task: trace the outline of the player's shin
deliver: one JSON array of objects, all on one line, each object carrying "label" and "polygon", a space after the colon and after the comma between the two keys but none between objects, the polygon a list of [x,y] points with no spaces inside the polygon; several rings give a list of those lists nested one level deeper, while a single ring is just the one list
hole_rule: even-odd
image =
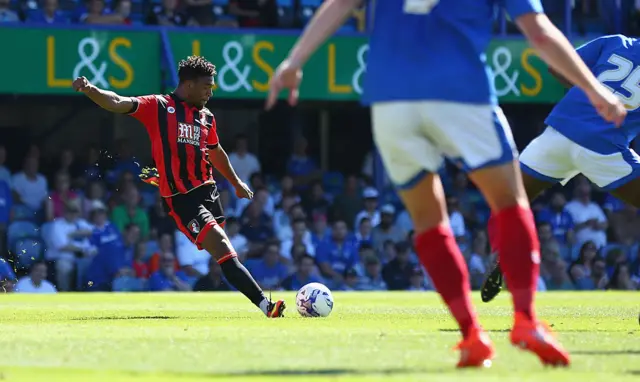
[{"label": "player's shin", "polygon": [[237,258],[236,253],[229,253],[217,260],[227,281],[236,289],[246,296],[249,300],[257,306],[266,314],[268,308],[269,302],[264,295],[262,290],[258,285],[249,272]]},{"label": "player's shin", "polygon": [[479,328],[479,324],[470,299],[470,290],[469,277],[465,261],[449,227],[439,226],[418,234],[415,241],[417,252],[421,262],[426,269],[436,289],[442,297],[459,325],[464,338],[475,328]]},{"label": "player's shin", "polygon": [[500,234],[498,238],[498,251],[500,255],[500,265],[504,273],[507,284],[513,298],[515,311],[524,314],[530,319],[535,320],[534,299],[539,273],[539,264],[540,260],[539,249],[539,243],[536,233],[533,215],[529,208],[517,205],[500,210],[495,216],[496,227]]}]

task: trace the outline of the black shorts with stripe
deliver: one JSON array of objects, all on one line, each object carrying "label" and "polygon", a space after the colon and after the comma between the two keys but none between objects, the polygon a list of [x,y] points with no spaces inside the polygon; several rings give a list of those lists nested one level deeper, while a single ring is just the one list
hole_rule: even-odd
[{"label": "black shorts with stripe", "polygon": [[201,249],[200,244],[206,233],[215,225],[224,225],[225,218],[217,187],[214,183],[209,183],[196,188],[185,194],[178,194],[170,197],[162,198],[169,215],[174,219],[179,230],[184,233],[187,237]]}]

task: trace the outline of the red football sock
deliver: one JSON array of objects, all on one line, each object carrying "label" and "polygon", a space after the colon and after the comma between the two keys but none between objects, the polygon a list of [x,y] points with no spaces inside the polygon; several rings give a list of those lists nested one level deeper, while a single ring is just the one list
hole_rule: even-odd
[{"label": "red football sock", "polygon": [[464,338],[466,338],[472,328],[479,328],[477,317],[471,302],[469,277],[466,264],[449,227],[440,226],[417,235],[415,240],[416,250],[421,263],[426,269],[435,287],[458,323]]},{"label": "red football sock", "polygon": [[533,215],[530,209],[519,206],[514,206],[502,210],[495,215],[496,227],[500,234],[498,238],[498,251],[500,255],[500,263],[505,276],[507,285],[512,295],[515,311],[523,313],[531,319],[535,319],[534,304],[534,298],[537,287],[540,260],[539,251],[539,242],[537,237]]},{"label": "red football sock", "polygon": [[[499,246],[498,231],[496,219],[493,213],[488,220],[487,229],[487,233],[491,249],[492,252],[496,252]],[[495,261],[499,261],[499,256],[497,256]]]}]

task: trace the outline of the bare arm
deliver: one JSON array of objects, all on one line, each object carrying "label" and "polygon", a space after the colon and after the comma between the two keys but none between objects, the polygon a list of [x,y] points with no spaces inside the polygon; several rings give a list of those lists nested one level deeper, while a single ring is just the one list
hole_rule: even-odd
[{"label": "bare arm", "polygon": [[536,50],[542,59],[561,75],[569,81],[583,90],[586,94],[598,113],[606,120],[620,126],[626,116],[626,111],[621,101],[610,91],[600,84],[566,38],[551,22],[545,14],[527,13],[517,18],[516,23]]},{"label": "bare arm", "polygon": [[302,77],[302,67],[319,46],[327,40],[344,22],[352,13],[362,0],[328,0],[323,3],[307,26],[299,39],[290,52],[288,57],[280,64],[270,82],[265,108],[267,110],[271,109],[275,104],[281,90],[289,89],[288,103],[293,106],[297,103],[299,95],[299,88]]},{"label": "bare arm", "polygon": [[208,154],[209,160],[214,167],[235,187],[241,183],[241,181],[235,172],[230,162],[227,154],[219,143],[215,148],[209,149]]},{"label": "bare arm", "polygon": [[307,26],[290,53],[288,58],[297,66],[302,67],[317,48],[329,38],[345,21],[353,12],[362,0],[328,0],[323,3]]},{"label": "bare arm", "polygon": [[73,88],[77,91],[82,92],[95,103],[104,109],[116,113],[129,113],[134,109],[135,103],[130,97],[123,97],[111,91],[101,89],[89,83],[89,81],[84,77],[80,77],[73,81]]},{"label": "bare arm", "polygon": [[545,14],[529,13],[518,18],[516,22],[518,26],[545,62],[546,62],[558,73],[575,85],[586,91],[590,91],[596,88],[599,84],[596,79],[577,53],[572,45],[566,38],[551,22]]}]

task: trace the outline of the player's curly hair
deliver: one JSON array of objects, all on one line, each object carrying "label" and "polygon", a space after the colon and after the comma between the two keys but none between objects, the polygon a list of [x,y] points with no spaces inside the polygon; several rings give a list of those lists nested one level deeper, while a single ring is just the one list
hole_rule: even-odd
[{"label": "player's curly hair", "polygon": [[182,82],[186,80],[195,80],[198,78],[208,76],[216,76],[216,66],[201,56],[188,56],[185,60],[181,60],[178,65],[178,73],[179,81]]}]

